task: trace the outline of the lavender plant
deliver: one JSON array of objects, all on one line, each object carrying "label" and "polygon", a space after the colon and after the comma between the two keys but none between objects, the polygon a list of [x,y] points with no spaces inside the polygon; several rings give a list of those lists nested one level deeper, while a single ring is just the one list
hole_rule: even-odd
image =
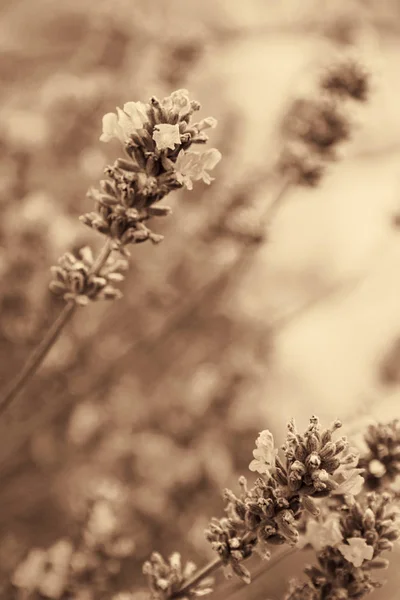
[{"label": "lavender plant", "polygon": [[[397,495],[389,486],[398,477],[400,465],[400,432],[397,419],[387,424],[380,423],[369,426],[364,438],[368,451],[359,457],[358,464],[361,468],[365,482],[357,498],[346,495],[326,508],[324,516],[319,523],[307,523],[303,544],[312,546],[317,552],[318,565],[306,567],[305,572],[310,581],[304,584],[293,581],[285,600],[345,600],[364,597],[383,584],[373,578],[373,570],[388,568],[389,560],[381,557],[383,552],[392,550],[395,542],[400,536],[400,527]],[[386,460],[386,467],[379,461]]]},{"label": "lavender plant", "polygon": [[[152,600],[188,598],[212,592],[212,582],[208,576],[219,567],[224,567],[227,577],[234,573],[249,585],[251,581],[250,572],[242,563],[255,552],[268,561],[271,557],[271,547],[286,544],[296,549],[312,545],[317,551],[318,566],[307,567],[305,571],[311,582],[303,584],[293,581],[285,600],[344,600],[363,597],[381,584],[373,579],[371,572],[375,569],[385,569],[390,562],[380,554],[391,549],[400,535],[398,515],[393,494],[386,491],[384,484],[379,492],[362,493],[369,487],[368,476],[364,482],[365,470],[359,466],[368,460],[368,455],[362,456],[350,449],[346,438],[333,439],[334,432],[342,425],[337,420],[328,428],[322,429],[317,418],[313,416],[304,434],[299,434],[293,421],[289,422],[287,438],[282,447],[284,461],[280,458],[271,433],[267,430],[260,433],[249,469],[261,475],[250,490],[243,476],[239,481],[242,491],[239,497],[230,490],[224,490],[226,517],[212,520],[206,532],[206,537],[218,555],[217,559],[193,575],[187,575],[181,570],[177,571],[173,557],[168,564],[159,554],[154,553],[143,569],[148,578]],[[386,430],[386,449],[399,446],[400,440],[396,421],[386,425],[372,426],[365,436],[366,442],[370,441],[372,431]],[[399,469],[398,451],[392,458],[392,467]]]},{"label": "lavender plant", "polygon": [[[213,572],[222,567],[229,578],[234,573],[248,585],[251,581],[250,573],[242,563],[255,552],[274,566],[272,551],[277,546],[288,546],[292,552],[311,547],[315,549],[318,563],[305,569],[309,583],[292,582],[285,600],[343,600],[362,598],[381,584],[373,579],[373,570],[387,568],[388,560],[380,555],[391,550],[400,535],[399,513],[395,496],[383,481],[379,489],[371,492],[367,472],[358,465],[368,462],[368,452],[362,455],[351,449],[345,436],[335,439],[335,434],[342,424],[335,420],[329,428],[322,428],[317,418],[313,416],[304,434],[298,432],[293,421],[289,421],[286,439],[279,452],[270,431],[260,432],[249,468],[260,475],[249,490],[244,476],[239,479],[241,493],[238,497],[230,489],[224,492],[226,517],[212,520],[205,534],[217,554],[217,558],[199,570],[192,561],[183,563],[180,554],[175,551],[167,560],[155,551],[142,569],[148,580],[149,592],[139,594],[128,591],[111,596],[113,600],[121,600],[189,598],[211,594],[214,590]],[[8,594],[10,598],[18,597],[18,590],[25,591],[24,598],[41,600],[47,598],[66,600],[71,597],[90,599],[110,599],[109,585],[121,569],[121,563],[135,551],[134,541],[124,528],[124,494],[107,492],[97,496],[91,501],[79,532],[73,539],[62,538],[47,550],[34,548],[13,574]],[[393,434],[386,444],[389,448],[400,444],[397,422],[372,426],[375,431],[385,429]],[[400,456],[392,452],[392,467],[399,468]],[[370,427],[365,436],[367,442],[371,436]]]},{"label": "lavender plant", "polygon": [[[272,546],[298,547],[304,531],[315,518],[322,518],[325,527],[335,513],[342,515],[331,523],[332,539],[318,553],[319,567],[308,570],[311,583],[293,585],[286,600],[337,600],[362,597],[375,586],[366,570],[386,565],[380,559],[381,552],[389,550],[397,534],[394,513],[388,509],[390,497],[375,494],[360,502],[350,499],[361,492],[364,474],[369,486],[376,487],[397,475],[399,457],[398,424],[370,429],[368,441],[369,454],[362,458],[350,450],[346,438],[335,439],[335,432],[342,424],[337,420],[329,428],[322,428],[317,417],[312,417],[304,433],[299,433],[293,421],[289,422],[287,436],[280,456],[269,431],[260,432],[250,469],[260,475],[250,488],[243,476],[239,481],[240,493],[224,490],[226,517],[212,519],[205,535],[216,554],[215,560],[198,571],[192,562],[184,564],[177,552],[167,560],[155,552],[144,565],[152,599],[160,600],[206,595],[213,591],[211,574],[222,566],[227,575],[235,574],[247,584],[251,581],[250,573],[243,563],[256,552],[269,561]],[[206,130],[215,127],[216,121],[211,117],[192,123],[193,114],[201,108],[197,102],[190,101],[187,90],[179,90],[160,101],[153,97],[148,103],[130,102],[104,117],[101,141],[107,142],[116,137],[124,146],[125,156],[104,170],[107,178],[101,181],[99,188],[89,190],[88,194],[95,202],[95,210],[82,216],[81,221],[105,238],[105,244],[96,259],[89,247],[82,248],[77,255],[66,253],[52,270],[51,290],[66,302],[65,308],[4,397],[0,409],[4,410],[29,380],[77,308],[98,300],[115,300],[122,296],[116,284],[123,280],[127,268],[128,246],[149,241],[157,245],[163,238],[149,226],[150,220],[170,214],[170,208],[158,203],[172,191],[184,187],[191,190],[195,181],[212,182],[210,172],[222,157],[217,149],[196,152],[190,149],[193,144],[204,144],[207,140]],[[317,185],[328,163],[337,158],[337,147],[351,135],[351,125],[345,110],[347,101],[365,101],[368,90],[367,75],[356,63],[335,65],[321,78],[319,99],[299,99],[294,102],[283,124],[284,144],[277,168],[285,192],[289,185]],[[66,598],[77,590],[82,580],[102,597],[106,591],[105,579],[116,570],[114,550],[121,559],[130,544],[117,551],[111,542],[97,546],[86,532],[82,539],[84,548],[61,546],[68,559],[65,564],[78,565],[73,572],[66,566],[64,586],[50,592],[35,580],[32,590],[54,598]],[[40,577],[45,559],[42,554],[36,578]],[[15,574],[13,587],[19,587],[22,580]],[[320,502],[329,500],[326,513]]]},{"label": "lavender plant", "polygon": [[[193,114],[200,109],[200,103],[190,100],[188,91],[181,89],[160,101],[153,96],[148,103],[128,101],[121,110],[103,116],[103,132],[99,140],[106,142],[116,138],[123,144],[125,156],[104,170],[107,179],[100,181],[100,188],[91,188],[87,195],[95,201],[95,210],[79,217],[83,223],[107,239],[96,259],[90,248],[80,249],[78,257],[67,252],[52,269],[53,279],[49,289],[66,301],[66,305],[15,379],[6,389],[0,403],[0,412],[5,410],[34,374],[78,306],[88,305],[90,301],[103,299],[114,300],[121,297],[121,292],[114,285],[123,279],[121,271],[127,269],[128,263],[123,259],[130,255],[126,246],[149,241],[157,245],[164,237],[148,227],[149,220],[170,214],[170,208],[158,203],[172,191],[184,187],[191,190],[195,181],[203,180],[207,185],[213,180],[209,173],[221,159],[221,153],[214,148],[201,152],[190,150],[193,144],[204,144],[209,140],[205,131],[216,126],[216,120],[210,117],[192,123]],[[346,100],[365,101],[368,90],[368,78],[366,72],[354,61],[339,62],[323,75],[319,83],[320,99],[296,99],[283,122],[284,145],[277,166],[277,173],[283,177],[283,185],[268,212],[273,212],[291,184],[316,185],[322,176],[327,163],[335,159],[337,146],[349,138],[351,128],[345,105]],[[114,251],[120,255],[117,261],[114,256]]]},{"label": "lavender plant", "polygon": [[91,248],[80,249],[78,256],[68,253],[61,257],[58,265],[52,268],[53,280],[50,285],[52,292],[65,299],[66,305],[16,378],[6,390],[0,404],[0,410],[4,411],[32,377],[78,306],[82,306],[97,300],[114,300],[121,297],[121,293],[114,285],[123,279],[122,272],[128,268],[126,257],[130,255],[126,246],[149,241],[157,245],[164,237],[148,228],[149,219],[167,216],[171,212],[169,207],[159,205],[160,201],[172,191],[184,187],[191,190],[195,181],[203,180],[207,185],[213,180],[209,173],[217,164],[222,156],[215,147],[202,152],[190,150],[193,144],[204,145],[208,139],[205,131],[216,126],[216,120],[211,117],[193,123],[193,114],[200,109],[200,104],[189,99],[188,90],[181,89],[160,101],[153,96],[147,104],[140,102],[127,102],[122,109],[118,108],[116,113],[108,113],[103,118],[103,132],[99,140],[107,142],[116,137],[124,147],[125,157],[117,159],[113,165],[106,168],[107,179],[101,181],[99,189],[90,189],[87,195],[95,201],[95,211],[82,215],[81,221],[105,237],[106,241],[98,256],[94,258]]},{"label": "lavender plant", "polygon": [[[339,439],[336,443],[332,441],[332,433],[342,425],[337,421],[328,429],[322,430],[317,417],[312,417],[309,426],[303,435],[298,433],[293,421],[289,422],[286,442],[282,447],[285,460],[280,460],[271,431],[262,431],[257,440],[254,459],[250,464],[250,470],[258,472],[260,476],[252,488],[248,489],[246,479],[242,476],[239,481],[241,492],[239,498],[230,490],[225,490],[226,512],[227,516],[221,519],[214,518],[206,531],[206,537],[218,555],[218,559],[212,563],[212,570],[223,566],[227,575],[234,573],[246,582],[250,584],[250,574],[242,563],[256,550],[266,559],[270,558],[269,546],[285,544],[296,545],[299,537],[297,523],[303,510],[308,510],[315,514],[319,512],[313,498],[327,496],[340,486],[337,480],[341,476],[347,481],[354,476],[354,471],[348,471],[345,467],[354,456],[346,453],[348,445],[344,438]],[[169,597],[159,588],[156,597],[164,600]],[[191,584],[185,584],[183,589],[190,596]],[[145,570],[148,574],[152,563],[146,563]]]}]

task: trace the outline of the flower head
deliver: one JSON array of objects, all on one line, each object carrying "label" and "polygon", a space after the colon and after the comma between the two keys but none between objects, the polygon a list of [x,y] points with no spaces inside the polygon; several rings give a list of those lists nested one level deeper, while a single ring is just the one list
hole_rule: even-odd
[{"label": "flower head", "polygon": [[122,295],[120,291],[114,287],[114,283],[122,281],[125,278],[121,272],[127,269],[127,262],[122,259],[109,258],[96,275],[93,271],[94,259],[90,247],[84,247],[79,252],[79,256],[77,257],[70,253],[65,253],[59,260],[58,265],[51,268],[54,277],[50,285],[51,291],[58,296],[62,296],[64,300],[68,301],[73,300],[77,304],[82,306],[87,305],[89,301],[102,299],[109,300],[120,298]]},{"label": "flower head", "polygon": [[[144,562],[143,571],[148,579],[148,583],[153,599],[162,600],[166,600],[179,590],[186,580],[191,577],[196,570],[196,565],[189,561],[183,566],[180,554],[176,552],[171,555],[167,562],[158,552],[153,552],[149,561]],[[182,600],[195,596],[202,596],[211,593],[213,580],[212,578],[206,578],[190,589],[185,596],[181,596]]]},{"label": "flower head", "polygon": [[122,109],[117,108],[115,113],[108,113],[103,118],[103,130],[100,140],[107,142],[116,137],[124,146],[126,157],[117,159],[113,165],[106,168],[105,173],[108,178],[100,182],[100,189],[90,188],[88,195],[95,200],[97,210],[81,215],[80,220],[87,226],[112,239],[114,249],[128,256],[127,245],[151,241],[156,244],[163,240],[163,236],[151,230],[145,223],[151,218],[170,214],[170,208],[155,205],[172,191],[184,187],[193,189],[193,181],[202,180],[208,184],[212,181],[209,171],[214,168],[221,158],[219,151],[215,149],[195,153],[189,149],[194,144],[204,144],[208,139],[205,130],[216,127],[217,122],[213,117],[207,117],[197,122],[192,122],[193,113],[200,109],[200,103],[189,99],[188,90],[180,89],[161,100],[153,96],[146,104],[142,102],[126,102]]},{"label": "flower head", "polygon": [[364,467],[366,472],[366,482],[370,489],[377,489],[385,483],[394,481],[400,473],[400,420],[396,419],[386,424],[379,423],[370,425],[365,436],[365,441],[368,448],[368,453],[360,462],[360,466]]}]

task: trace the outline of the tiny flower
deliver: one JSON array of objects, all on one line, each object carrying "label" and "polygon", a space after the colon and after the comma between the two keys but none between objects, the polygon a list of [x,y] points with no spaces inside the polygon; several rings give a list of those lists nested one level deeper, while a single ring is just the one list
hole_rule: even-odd
[{"label": "tiny flower", "polygon": [[154,127],[153,139],[156,143],[157,150],[162,150],[169,149],[173,150],[177,144],[180,144],[180,140],[179,125],[163,124],[159,124]]},{"label": "tiny flower", "polygon": [[186,116],[191,110],[191,104],[189,98],[189,94],[188,90],[184,89],[179,89],[174,92],[169,96],[163,99],[162,106],[166,109],[176,114],[180,117]]},{"label": "tiny flower", "polygon": [[222,155],[217,149],[214,148],[201,153],[192,151],[186,152],[182,150],[179,154],[175,164],[176,173],[178,181],[186,186],[188,190],[193,190],[193,181],[202,180],[207,184],[210,184],[213,180],[207,171],[212,169],[217,165],[220,160]]},{"label": "tiny flower", "polygon": [[[149,560],[144,563],[143,570],[148,579],[148,583],[151,593],[151,598],[159,600],[166,600],[176,594],[185,583],[188,578],[191,577],[196,570],[195,564],[189,561],[183,567],[180,554],[175,552],[171,555],[167,562],[158,552],[153,552]],[[194,596],[203,596],[212,592],[213,579],[209,577],[192,586],[185,594],[181,596],[182,600],[190,598]]]},{"label": "tiny flower", "polygon": [[275,467],[275,460],[278,452],[274,446],[274,441],[272,433],[267,430],[263,430],[259,435],[256,441],[257,448],[253,451],[254,460],[250,462],[249,468],[251,471],[255,471],[261,474],[269,474],[271,470]]},{"label": "tiny flower", "polygon": [[322,521],[318,521],[310,519],[307,521],[306,532],[301,538],[300,547],[304,547],[306,544],[310,544],[318,553],[324,546],[334,546],[342,542],[343,538],[340,528],[338,514],[331,513]]},{"label": "tiny flower", "polygon": [[77,257],[70,253],[65,253],[59,260],[58,265],[51,268],[53,275],[53,280],[49,286],[52,292],[66,301],[72,300],[79,305],[83,306],[88,304],[90,300],[99,300],[101,299],[110,300],[122,297],[121,292],[114,287],[113,283],[123,280],[123,276],[120,270],[126,270],[127,266],[127,262],[123,260],[117,260],[110,256],[104,265],[100,268],[98,273],[93,272],[94,261],[92,252],[90,248],[86,247],[79,250],[79,256]]},{"label": "tiny flower", "polygon": [[337,470],[334,476],[334,480],[338,485],[333,491],[332,493],[337,495],[339,494],[343,495],[348,494],[356,496],[360,493],[364,485],[364,478],[362,477],[363,469],[357,468],[359,461],[359,453],[356,451],[352,451],[347,454],[342,461],[341,465]]},{"label": "tiny flower", "polygon": [[145,103],[139,101],[135,102],[131,101],[124,104],[124,111],[128,116],[132,125],[137,129],[140,129],[147,119],[146,111],[147,107]]},{"label": "tiny flower", "polygon": [[207,117],[196,124],[196,128],[199,132],[205,130],[205,129],[214,128],[217,126],[217,121],[215,118],[211,117]]},{"label": "tiny flower", "polygon": [[123,143],[129,140],[130,135],[143,126],[147,119],[146,112],[146,105],[141,102],[129,102],[124,104],[124,109],[122,110],[117,107],[117,114],[113,113],[108,113],[104,116],[102,121],[103,125],[103,131],[99,141],[107,142],[114,138],[118,139]]},{"label": "tiny flower", "polygon": [[361,538],[354,537],[347,540],[348,544],[341,544],[337,547],[341,553],[347,561],[352,563],[355,567],[359,567],[363,564],[364,560],[371,560],[373,556],[374,551],[373,547],[366,543],[365,539]]}]

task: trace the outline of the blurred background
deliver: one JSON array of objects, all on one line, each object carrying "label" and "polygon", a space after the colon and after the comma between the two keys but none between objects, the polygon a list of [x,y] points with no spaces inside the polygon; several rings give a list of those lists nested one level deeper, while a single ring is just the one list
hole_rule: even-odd
[{"label": "blurred background", "polygon": [[[202,533],[211,516],[222,514],[221,489],[236,486],[237,476],[247,471],[257,432],[268,427],[280,441],[291,416],[303,427],[314,412],[324,421],[339,417],[355,441],[370,420],[400,417],[400,110],[400,2],[396,0],[280,0],[97,0],[1,0],[0,15],[0,388],[16,373],[63,305],[48,292],[49,269],[63,252],[89,244],[98,249],[102,240],[78,221],[78,215],[93,209],[85,191],[101,179],[104,167],[122,153],[118,143],[100,144],[101,117],[127,101],[161,97],[185,87],[202,106],[201,116],[219,119],[210,142],[224,154],[210,188],[200,182],[193,192],[177,192],[167,199],[174,213],[159,229],[166,237],[160,246],[143,245],[132,248],[130,271],[123,285],[124,298],[117,303],[101,303],[79,310],[31,384],[0,421],[0,575],[4,583],[31,548],[48,548],[60,539],[75,535],[88,499],[105,488],[123,500],[124,529],[135,545],[113,584],[113,590],[144,587],[141,565],[154,548],[166,555],[177,549],[200,565],[213,555]],[[279,152],[279,127],[289,103],[313,83],[321,67],[354,54],[372,72],[370,100],[355,116],[357,126],[342,156],[316,189],[290,188],[266,230],[260,231],[260,216],[275,195],[274,164]],[[277,575],[245,590],[246,598],[279,600],[287,587],[288,574],[301,573],[302,556],[284,563]],[[399,580],[392,568],[389,585],[370,598],[394,599]]]}]

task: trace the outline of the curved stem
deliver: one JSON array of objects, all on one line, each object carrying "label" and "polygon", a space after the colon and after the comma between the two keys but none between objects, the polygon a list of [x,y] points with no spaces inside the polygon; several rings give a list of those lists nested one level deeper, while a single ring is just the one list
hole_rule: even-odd
[{"label": "curved stem", "polygon": [[[183,327],[190,322],[199,306],[204,306],[212,298],[221,297],[222,293],[226,293],[230,282],[237,279],[247,269],[256,246],[250,244],[245,246],[239,257],[220,272],[209,282],[189,296],[184,303],[165,320],[159,328],[149,332],[122,350],[114,364],[113,369],[114,376],[122,375],[131,363],[133,353],[144,344],[151,344],[155,342],[159,345],[166,342],[170,336],[175,334],[177,327]],[[285,179],[278,187],[270,203],[260,218],[261,225],[260,229],[264,229],[272,223],[279,208],[285,201],[287,192],[293,184],[289,179]],[[104,378],[100,376],[91,388],[91,393],[102,387]]]},{"label": "curved stem", "polygon": [[[50,350],[59,337],[66,324],[69,322],[75,312],[77,305],[72,299],[65,306],[47,331],[38,346],[34,349],[21,370],[5,391],[0,403],[0,414],[2,414],[19,394],[34,375],[40,366]],[[91,271],[92,274],[98,272],[106,262],[112,250],[110,240],[107,240],[93,264]]]}]

